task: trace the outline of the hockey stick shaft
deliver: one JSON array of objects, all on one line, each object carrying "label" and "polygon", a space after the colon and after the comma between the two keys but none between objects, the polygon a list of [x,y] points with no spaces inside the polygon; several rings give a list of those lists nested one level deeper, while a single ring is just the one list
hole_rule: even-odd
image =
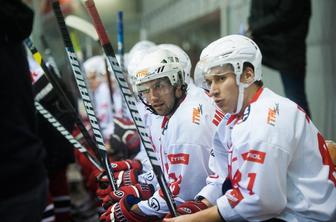
[{"label": "hockey stick shaft", "polygon": [[81,145],[61,123],[48,111],[42,106],[39,102],[35,101],[35,106],[37,110],[52,126],[70,142],[73,146],[75,148],[85,156],[97,169],[101,171],[103,170],[100,164],[88,151],[85,147]]},{"label": "hockey stick shaft", "polygon": [[106,72],[106,79],[109,92],[111,102],[112,106],[112,114],[114,115],[116,113],[114,100],[113,95],[113,93],[112,82],[110,74],[108,67],[107,59],[105,58],[104,57],[104,61]]},{"label": "hockey stick shaft", "polygon": [[118,53],[120,57],[120,65],[124,70],[124,40],[123,23],[123,13],[122,11],[118,11],[117,17],[118,19],[117,23],[118,25],[117,35],[118,45]]},{"label": "hockey stick shaft", "polygon": [[47,41],[46,40],[46,39],[44,35],[41,35],[40,38],[42,45],[42,46],[44,49],[45,54],[47,59],[46,59],[48,63],[52,65],[53,66],[58,77],[61,77],[61,75],[60,71],[59,71],[54,58],[52,55],[51,50]]},{"label": "hockey stick shaft", "polygon": [[76,111],[63,89],[60,85],[57,79],[56,75],[53,74],[53,71],[52,66],[48,67],[42,56],[35,46],[31,40],[31,39],[28,38],[24,40],[24,42],[27,47],[31,52],[33,56],[35,61],[40,65],[44,72],[44,73],[49,81],[52,85],[56,92],[63,105],[65,106],[67,110],[69,110],[74,118],[76,124],[80,131],[83,135],[89,146],[95,151],[98,149],[95,142],[93,140],[86,128],[83,122]]},{"label": "hockey stick shaft", "polygon": [[176,216],[176,205],[173,198],[161,168],[152,144],[142,120],[137,109],[136,104],[136,100],[131,91],[126,80],[122,70],[118,63],[113,49],[98,13],[93,0],[86,0],[85,3],[87,9],[93,21],[95,27],[97,31],[100,41],[105,53],[112,68],[112,71],[117,81],[132,117],[142,142],[144,146],[150,162],[166,201],[170,211],[172,215]]},{"label": "hockey stick shaft", "polygon": [[113,190],[117,190],[117,184],[113,176],[112,169],[109,163],[108,154],[104,144],[104,141],[93,106],[91,101],[86,83],[84,77],[80,68],[78,59],[77,58],[65,23],[63,14],[61,10],[59,2],[56,0],[52,0],[52,7],[54,11],[56,18],[58,24],[62,35],[65,46],[65,49],[73,72],[81,97],[83,100],[85,109],[88,115],[89,121],[90,119],[90,124],[93,130],[93,137],[98,146],[98,152],[102,161],[103,165],[105,169],[111,186]]},{"label": "hockey stick shaft", "polygon": [[[125,70],[126,70],[124,64],[124,40],[123,21],[123,13],[122,11],[118,11],[117,16],[117,31],[118,49],[118,53],[120,57],[120,66],[125,74],[126,73]],[[122,99],[122,113],[123,117],[125,117],[127,116],[126,111],[127,107],[126,103],[124,99]]]}]

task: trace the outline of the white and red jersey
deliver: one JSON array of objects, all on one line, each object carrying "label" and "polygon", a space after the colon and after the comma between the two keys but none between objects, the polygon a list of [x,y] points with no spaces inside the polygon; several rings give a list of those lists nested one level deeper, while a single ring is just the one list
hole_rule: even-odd
[{"label": "white and red jersey", "polygon": [[[216,113],[216,106],[209,97],[205,93],[203,89],[195,87],[193,88],[188,88],[187,95],[170,118],[157,116],[152,116],[150,128],[151,138],[163,171],[168,182],[177,206],[187,200],[192,200],[197,193],[205,186],[206,178],[210,173],[208,165],[211,146],[213,137],[217,124],[223,116],[220,112]],[[147,201],[142,201],[138,204],[141,211],[147,215],[151,215],[162,216],[169,212],[168,206],[163,198],[159,186],[154,195]]]},{"label": "white and red jersey", "polygon": [[99,123],[103,136],[105,139],[109,139],[112,134],[114,130],[113,117],[113,107],[107,83],[103,82],[99,84],[99,85],[93,93],[92,91],[92,100]]},{"label": "white and red jersey", "polygon": [[261,221],[273,218],[278,218],[288,221],[302,222],[307,221],[336,221],[336,174],[324,140],[322,136],[306,114],[293,102],[274,93],[266,88],[261,88],[244,111],[244,115],[238,118],[233,114],[228,120],[221,123],[214,138],[214,153],[218,173],[224,177],[228,176],[232,183],[232,188],[223,195],[217,199],[217,206],[222,217],[227,221]]}]

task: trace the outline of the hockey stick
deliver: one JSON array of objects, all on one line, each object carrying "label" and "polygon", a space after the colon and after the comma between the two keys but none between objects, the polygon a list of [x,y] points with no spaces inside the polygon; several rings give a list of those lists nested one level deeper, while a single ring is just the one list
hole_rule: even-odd
[{"label": "hockey stick", "polygon": [[85,127],[83,122],[79,116],[77,112],[61,86],[60,85],[55,74],[54,75],[54,70],[52,66],[47,67],[47,64],[42,57],[40,53],[34,45],[30,38],[28,38],[23,41],[26,46],[31,52],[35,61],[40,65],[44,72],[44,73],[49,81],[56,92],[63,105],[70,111],[74,118],[75,122],[79,129],[82,134],[83,134],[84,138],[88,144],[94,151],[98,150],[96,144]]},{"label": "hockey stick", "polygon": [[[124,41],[123,22],[123,13],[122,11],[118,11],[117,18],[118,21],[116,22],[118,23],[117,28],[118,26],[117,31],[118,49],[118,53],[120,57],[120,66],[124,73],[125,76],[126,71],[125,73],[124,58]],[[122,99],[122,115],[125,119],[126,115],[126,103],[124,99]]]},{"label": "hockey stick", "polygon": [[93,0],[86,0],[85,3],[87,9],[92,19],[100,40],[102,46],[110,64],[111,65],[113,74],[114,74],[119,86],[127,105],[132,117],[145,149],[154,172],[156,176],[161,189],[163,193],[171,214],[177,217],[176,209],[176,205],[163,173],[151,142],[146,129],[140,116],[136,106],[136,101],[129,87],[122,70],[118,63],[112,46],[110,42],[101,20],[98,13]]},{"label": "hockey stick", "polygon": [[77,16],[71,15],[70,15],[65,18],[65,22],[67,26],[77,30],[91,37],[94,41],[98,42],[99,40],[97,33],[93,25],[85,20]]},{"label": "hockey stick", "polygon": [[118,29],[117,30],[118,49],[118,53],[120,57],[120,65],[123,70],[124,68],[124,40],[123,23],[123,13],[122,11],[118,11],[117,18],[118,19],[117,24]]},{"label": "hockey stick", "polygon": [[38,102],[36,100],[34,103],[37,110],[50,124],[70,142],[73,146],[74,147],[86,157],[98,170],[103,171],[102,167],[101,166],[94,157],[90,154],[86,148],[82,146],[60,122],[48,111]]},{"label": "hockey stick", "polygon": [[46,61],[54,67],[55,71],[55,72],[59,78],[61,78],[61,74],[57,67],[54,57],[52,55],[51,50],[48,43],[47,42],[44,35],[41,35],[40,38],[42,45],[42,46],[44,49],[44,50],[46,57]]},{"label": "hockey stick", "polygon": [[[74,15],[70,15],[65,18],[65,22],[67,26],[77,30],[83,33],[93,39],[95,42],[99,42],[99,39],[96,31],[93,25],[87,21],[77,16]],[[113,92],[111,82],[111,80],[108,69],[107,65],[106,63],[106,67],[107,81],[108,87],[111,99],[112,106],[114,104],[113,97]],[[112,109],[112,113],[115,113],[114,108]]]},{"label": "hockey stick", "polygon": [[59,2],[56,0],[52,0],[52,7],[56,17],[57,22],[59,26],[63,39],[65,46],[65,50],[67,54],[78,88],[80,92],[81,98],[83,99],[84,105],[90,121],[90,124],[93,130],[94,139],[98,146],[98,152],[102,161],[103,165],[105,169],[111,186],[113,190],[117,190],[117,184],[113,176],[112,168],[110,167],[107,150],[106,150],[101,132],[89,94],[86,83],[83,75],[80,68],[78,59],[77,59],[69,34],[68,30],[65,23],[63,14],[61,10]]}]

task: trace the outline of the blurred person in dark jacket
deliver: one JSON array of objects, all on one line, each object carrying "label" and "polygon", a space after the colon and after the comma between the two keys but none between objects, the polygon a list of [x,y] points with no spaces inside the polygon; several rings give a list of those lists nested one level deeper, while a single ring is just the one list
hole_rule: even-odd
[{"label": "blurred person in dark jacket", "polygon": [[17,222],[22,221],[39,222],[47,199],[47,184],[46,173],[43,162],[44,154],[44,149],[37,135],[36,120],[31,81],[25,50],[23,46],[22,41],[30,35],[32,29],[33,17],[33,12],[24,4],[19,0],[1,0],[0,15],[0,65],[1,85],[0,89],[1,107],[0,112],[1,120],[0,129],[1,133],[0,148],[0,182],[1,186],[0,197],[0,218],[1,222]]},{"label": "blurred person in dark jacket", "polygon": [[309,27],[309,21],[311,14],[311,0],[252,0],[248,22],[249,27],[248,34],[258,45],[263,53],[263,59],[262,64],[276,70],[280,73],[286,97],[292,100],[304,109],[310,117],[310,111],[305,92],[306,60],[306,39]]}]

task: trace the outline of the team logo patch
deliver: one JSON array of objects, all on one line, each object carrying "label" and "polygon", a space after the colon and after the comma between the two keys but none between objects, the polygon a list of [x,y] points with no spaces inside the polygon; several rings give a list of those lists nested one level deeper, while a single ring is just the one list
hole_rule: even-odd
[{"label": "team logo patch", "polygon": [[179,154],[170,154],[169,153],[168,158],[172,165],[173,164],[183,164],[188,165],[189,163],[189,154],[181,153],[177,153]]},{"label": "team logo patch", "polygon": [[232,208],[233,208],[238,205],[241,200],[244,199],[244,198],[239,189],[233,188],[233,189],[225,194],[226,198],[227,196],[228,201]]},{"label": "team logo patch", "polygon": [[266,153],[261,151],[253,150],[249,150],[251,151],[242,154],[242,158],[246,161],[250,161],[252,162],[259,163],[263,164],[266,156]]},{"label": "team logo patch", "polygon": [[271,108],[269,108],[267,119],[267,124],[274,126],[275,126],[277,115],[279,115],[279,104],[275,104],[275,107]]},{"label": "team logo patch", "polygon": [[153,209],[156,211],[159,211],[160,210],[160,206],[159,201],[155,198],[153,197],[148,200],[148,205]]},{"label": "team logo patch", "polygon": [[200,124],[201,107],[202,106],[199,106],[194,108],[193,107],[192,118],[192,123],[194,123],[198,125]]}]

